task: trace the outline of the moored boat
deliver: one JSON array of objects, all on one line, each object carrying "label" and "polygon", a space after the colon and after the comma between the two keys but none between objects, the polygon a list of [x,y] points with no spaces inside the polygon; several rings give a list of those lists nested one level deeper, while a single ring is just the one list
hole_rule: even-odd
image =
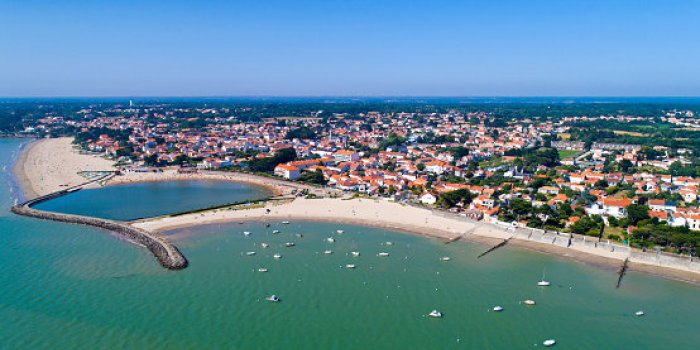
[{"label": "moored boat", "polygon": [[440,311],[436,310],[433,310],[427,315],[434,318],[441,318],[443,315]]}]

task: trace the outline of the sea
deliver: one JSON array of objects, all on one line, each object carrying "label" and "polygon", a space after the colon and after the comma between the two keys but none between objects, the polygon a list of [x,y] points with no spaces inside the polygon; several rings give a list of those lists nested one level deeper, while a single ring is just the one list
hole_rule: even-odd
[{"label": "sea", "polygon": [[[24,140],[0,139],[0,165],[3,169],[0,192],[0,349],[521,349],[542,348],[544,339],[555,339],[560,349],[697,349],[700,339],[700,287],[630,270],[618,289],[616,271],[509,246],[477,259],[488,246],[467,242],[446,243],[437,239],[369,227],[331,223],[292,221],[287,224],[277,221],[204,225],[165,232],[187,257],[191,266],[181,271],[164,270],[146,249],[132,245],[100,229],[15,216],[8,211],[17,197],[17,189],[9,171]],[[267,195],[262,189],[196,181],[124,185],[76,192],[44,208],[116,219],[128,219],[191,209],[191,204],[208,206]],[[552,283],[548,288],[536,286],[543,276]],[[442,312],[441,319],[427,316],[433,309]],[[279,297],[279,303],[265,300],[273,294]],[[536,301],[533,307],[521,303],[528,299]],[[503,307],[503,312],[493,312],[494,305]],[[137,192],[138,198],[125,200]],[[641,309],[645,316],[634,316]]]}]

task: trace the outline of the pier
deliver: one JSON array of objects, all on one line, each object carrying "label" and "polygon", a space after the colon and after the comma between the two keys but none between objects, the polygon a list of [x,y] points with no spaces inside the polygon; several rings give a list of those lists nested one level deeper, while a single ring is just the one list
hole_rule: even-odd
[{"label": "pier", "polygon": [[93,217],[44,211],[32,208],[33,205],[77,191],[81,189],[82,185],[59,191],[24,202],[16,205],[11,208],[12,212],[19,215],[61,222],[79,224],[91,226],[111,231],[120,237],[136,244],[141,245],[149,249],[163,267],[173,270],[179,270],[187,267],[188,262],[179,249],[157,233],[149,232],[145,230],[131,226],[125,223]]}]

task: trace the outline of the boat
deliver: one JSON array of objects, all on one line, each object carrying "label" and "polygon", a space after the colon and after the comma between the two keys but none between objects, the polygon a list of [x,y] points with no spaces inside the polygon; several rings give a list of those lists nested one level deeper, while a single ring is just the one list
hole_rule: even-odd
[{"label": "boat", "polygon": [[251,233],[252,232],[246,231],[243,232],[244,236],[249,236]]},{"label": "boat", "polygon": [[266,298],[267,301],[275,302],[279,302],[280,301],[279,297],[276,296],[276,295],[272,295]]},{"label": "boat", "polygon": [[444,256],[446,257],[441,257],[440,260],[443,261],[450,261],[451,259],[450,257]]},{"label": "boat", "polygon": [[286,242],[285,245],[285,247],[294,247],[295,245],[295,243],[291,242]]},{"label": "boat", "polygon": [[344,230],[339,230],[341,229],[335,231],[337,232],[335,233],[342,234],[344,233]]},{"label": "boat", "polygon": [[245,253],[247,256],[252,256],[256,255],[256,252],[252,251],[249,251]]},{"label": "boat", "polygon": [[350,269],[354,269],[356,266],[353,264],[346,264],[346,268]]},{"label": "boat", "polygon": [[290,222],[288,221],[282,221],[282,224],[290,224]]},{"label": "boat", "polygon": [[261,247],[264,248],[268,248],[269,246],[269,244],[265,243],[261,243]]},{"label": "boat", "polygon": [[275,259],[281,259],[282,257],[282,255],[280,254],[274,254],[273,257]]},{"label": "boat", "polygon": [[389,241],[388,241],[384,243],[388,246],[392,246],[393,244],[393,242]]},{"label": "boat", "polygon": [[543,346],[548,347],[550,347],[556,344],[556,340],[552,339],[548,339],[543,342]]},{"label": "boat", "polygon": [[637,316],[643,316],[645,314],[644,311],[640,310],[638,311],[636,311],[635,314]]},{"label": "boat", "polygon": [[387,252],[381,252],[377,254],[379,255],[377,256],[384,257],[388,257],[390,254]]},{"label": "boat", "polygon": [[437,310],[433,310],[427,315],[434,318],[441,318],[443,316],[442,313]]},{"label": "boat", "polygon": [[545,272],[543,269],[543,275],[542,280],[537,283],[538,286],[550,286],[550,282],[545,280]]},{"label": "boat", "polygon": [[326,250],[325,249],[324,254],[329,255],[333,253],[333,251],[331,250]]},{"label": "boat", "polygon": [[537,303],[533,300],[531,300],[527,299],[529,300],[524,300],[522,303],[526,305],[534,305]]},{"label": "boat", "polygon": [[500,312],[504,310],[504,308],[500,306],[495,306],[494,308],[493,306],[493,311],[498,312]]},{"label": "boat", "polygon": [[281,232],[278,230],[273,230],[272,233],[274,234],[278,234]]},{"label": "boat", "polygon": [[258,270],[256,271],[261,272],[268,272],[268,269],[266,268],[258,268]]},{"label": "boat", "polygon": [[295,236],[299,238],[303,238],[303,234],[299,233],[295,234]]},{"label": "boat", "polygon": [[267,223],[265,225],[266,228],[270,227],[270,225],[271,224]]},{"label": "boat", "polygon": [[329,237],[325,240],[330,243],[334,243],[335,241],[335,239],[331,237]]}]

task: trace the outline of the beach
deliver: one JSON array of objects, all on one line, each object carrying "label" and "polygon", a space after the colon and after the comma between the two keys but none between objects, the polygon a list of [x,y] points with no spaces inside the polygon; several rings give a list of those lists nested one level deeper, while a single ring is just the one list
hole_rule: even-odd
[{"label": "beach", "polygon": [[66,188],[79,185],[89,181],[78,173],[82,171],[114,171],[113,162],[95,155],[81,154],[72,143],[73,138],[63,137],[62,138],[42,139],[31,143],[23,149],[14,167],[15,176],[26,198],[31,198],[48,194]]},{"label": "beach", "polygon": [[[503,226],[470,220],[465,217],[450,213],[381,199],[367,198],[353,198],[338,191],[249,174],[200,171],[193,173],[180,173],[175,168],[156,172],[130,173],[116,176],[103,183],[94,183],[89,186],[113,185],[157,181],[190,180],[196,179],[244,182],[270,188],[276,196],[285,196],[287,200],[268,202],[263,206],[240,210],[218,209],[176,216],[166,216],[136,221],[131,225],[153,232],[159,232],[191,226],[233,222],[299,220],[344,223],[383,228],[449,240],[461,239],[494,245],[510,238],[509,244],[610,269],[617,269],[630,254],[624,251],[595,248],[584,245],[562,246],[526,238]],[[111,161],[96,156],[78,153],[72,146],[70,137],[40,140],[31,144],[23,150],[15,167],[15,173],[26,196],[43,195],[88,181],[77,173],[80,171],[104,171],[115,170]],[[671,268],[640,259],[630,258],[630,269],[696,283],[700,282],[700,273],[678,263]],[[308,198],[291,196],[301,190],[305,190],[325,198]]]}]

